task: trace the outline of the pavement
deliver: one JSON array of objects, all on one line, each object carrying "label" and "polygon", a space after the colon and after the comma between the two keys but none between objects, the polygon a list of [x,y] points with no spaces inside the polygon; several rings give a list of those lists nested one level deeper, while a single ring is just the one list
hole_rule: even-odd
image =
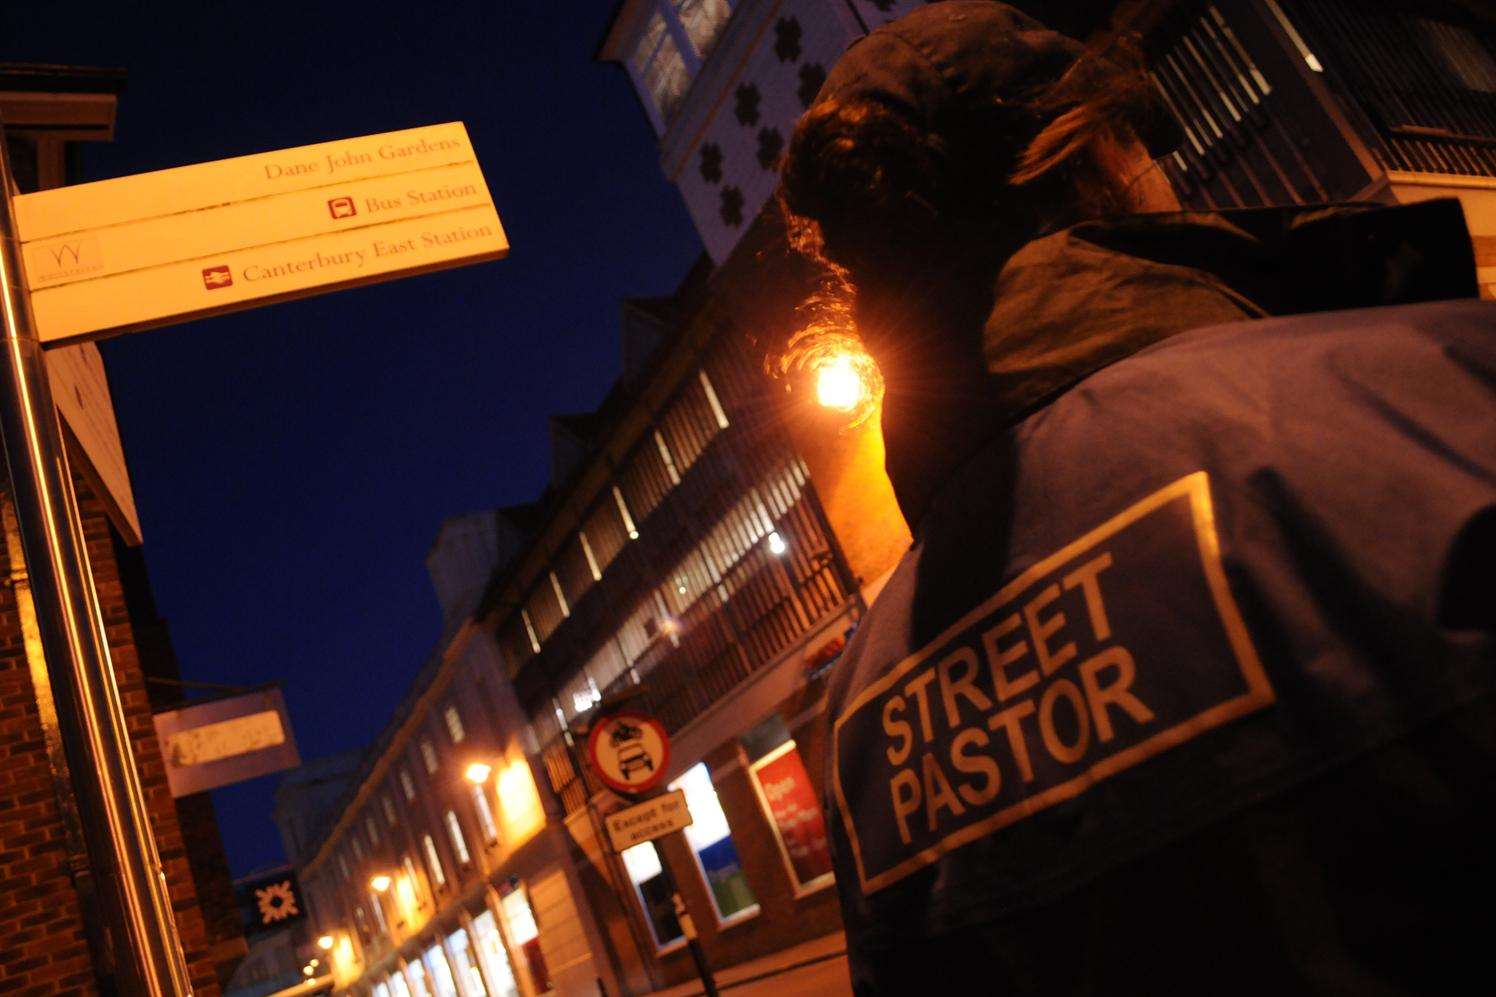
[{"label": "pavement", "polygon": [[[851,995],[844,934],[838,932],[773,954],[763,958],[716,971],[714,975],[719,992],[730,997],[829,997],[833,995]],[[698,979],[681,985],[655,992],[650,997],[700,997],[704,992]]]}]

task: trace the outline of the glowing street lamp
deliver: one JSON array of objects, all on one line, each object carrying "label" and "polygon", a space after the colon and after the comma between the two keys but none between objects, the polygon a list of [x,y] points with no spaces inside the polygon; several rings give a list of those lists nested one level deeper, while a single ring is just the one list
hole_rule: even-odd
[{"label": "glowing street lamp", "polygon": [[482,785],[488,780],[493,769],[489,764],[481,762],[473,762],[467,766],[464,774],[466,779],[474,785]]},{"label": "glowing street lamp", "polygon": [[867,394],[867,387],[855,358],[849,353],[841,353],[829,359],[818,367],[816,374],[816,394],[818,405],[839,412],[851,412],[861,404]]},{"label": "glowing street lamp", "polygon": [[334,947],[335,941],[334,937],[330,934],[324,934],[317,939],[317,946],[324,951],[329,951]]},{"label": "glowing street lamp", "polygon": [[381,894],[385,892],[390,888],[392,881],[391,877],[386,874],[379,874],[371,878],[370,883],[371,888],[376,892]]},{"label": "glowing street lamp", "polygon": [[779,533],[776,531],[768,534],[767,541],[768,550],[773,555],[777,557],[783,556],[788,551],[788,546],[786,542]]}]

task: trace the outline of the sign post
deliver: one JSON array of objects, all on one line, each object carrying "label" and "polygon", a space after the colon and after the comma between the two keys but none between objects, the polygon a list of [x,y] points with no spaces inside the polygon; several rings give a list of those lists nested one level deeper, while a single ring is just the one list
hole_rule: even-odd
[{"label": "sign post", "polygon": [[3,133],[0,129],[0,308],[3,312],[4,357],[0,362],[0,423],[24,555],[61,736],[79,811],[103,924],[103,960],[121,992],[175,997],[191,993],[186,964],[134,759],[87,554],[70,473],[41,346],[34,327],[13,210],[15,187]]},{"label": "sign post", "polygon": [[80,893],[97,897],[103,937],[94,958],[119,993],[182,997],[192,990],[122,708],[42,347],[82,341],[503,256],[509,247],[463,124],[454,122],[22,195],[16,189],[0,124],[0,303],[5,352],[0,364],[0,423],[25,561],[64,754],[84,833],[89,868],[78,871]]},{"label": "sign post", "polygon": [[[612,789],[633,798],[656,787],[665,779],[669,758],[669,737],[657,719],[629,711],[618,711],[595,718],[588,740],[588,757],[600,779]],[[608,817],[609,836],[616,849],[621,852],[620,841],[629,839],[630,818],[644,818],[649,826],[644,837],[638,837],[634,844],[678,833],[692,821],[682,792],[644,797],[637,806]],[[661,855],[660,868],[671,897],[675,913],[707,997],[719,997],[714,977],[668,861]],[[672,804],[670,797],[679,797],[678,806]]]}]

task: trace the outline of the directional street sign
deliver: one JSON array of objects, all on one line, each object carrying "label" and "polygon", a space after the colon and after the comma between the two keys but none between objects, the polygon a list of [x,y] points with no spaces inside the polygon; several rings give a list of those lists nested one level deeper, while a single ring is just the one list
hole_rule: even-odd
[{"label": "directional street sign", "polygon": [[644,802],[606,816],[605,821],[610,840],[615,850],[621,852],[636,845],[662,837],[691,825],[694,821],[689,811],[684,791],[677,790],[650,799]]},{"label": "directional street sign", "polygon": [[47,345],[118,334],[302,296],[505,256],[509,246],[463,124],[451,123],[235,158],[17,196],[14,209],[38,337]]}]

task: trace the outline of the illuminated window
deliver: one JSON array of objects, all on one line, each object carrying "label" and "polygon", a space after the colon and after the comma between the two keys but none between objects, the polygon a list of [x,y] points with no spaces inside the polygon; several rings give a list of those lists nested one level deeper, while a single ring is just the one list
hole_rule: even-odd
[{"label": "illuminated window", "polygon": [[391,798],[387,793],[382,796],[382,807],[387,823],[391,828],[397,825],[397,815]]},{"label": "illuminated window", "polygon": [[366,815],[365,820],[365,827],[372,846],[377,846],[380,842],[380,838],[376,823],[372,815]]},{"label": "illuminated window", "polygon": [[622,855],[626,869],[639,897],[657,945],[662,947],[684,937],[674,910],[672,895],[663,872],[658,852],[653,842],[645,842],[625,850]]},{"label": "illuminated window", "polygon": [[492,991],[492,997],[520,997],[519,990],[498,926],[497,920],[492,911],[487,911],[473,919],[472,924],[477,952]]},{"label": "illuminated window", "polygon": [[470,857],[460,825],[454,811],[448,810],[445,815],[445,821],[454,849],[460,864],[464,865],[470,863]]},{"label": "illuminated window", "polygon": [[429,977],[420,959],[413,959],[407,965],[407,972],[413,997],[431,997],[431,986]]},{"label": "illuminated window", "polygon": [[338,865],[342,877],[345,882],[350,878],[350,873],[348,863],[345,854],[339,852],[337,857]]},{"label": "illuminated window", "polygon": [[720,920],[749,916],[758,910],[756,897],[749,885],[731,836],[726,817],[722,809],[706,766],[699,762],[669,787],[685,791],[693,823],[685,828],[684,832],[706,880]]},{"label": "illuminated window", "polygon": [[434,985],[434,997],[460,997],[451,968],[440,943],[430,947],[425,953],[423,959]]},{"label": "illuminated window", "polygon": [[413,886],[419,882],[415,866],[412,858],[408,853],[402,857],[402,867],[405,871],[406,877]]},{"label": "illuminated window", "polygon": [[484,786],[474,786],[472,790],[476,812],[484,840],[490,843],[496,842],[498,838],[498,831]]},{"label": "illuminated window", "polygon": [[433,743],[428,739],[423,739],[420,743],[419,747],[421,756],[425,767],[428,774],[433,774],[437,771],[438,765],[438,759]]},{"label": "illuminated window", "polygon": [[453,744],[461,743],[465,738],[465,729],[459,712],[455,705],[448,705],[444,711],[444,720]]},{"label": "illuminated window", "polygon": [[424,852],[433,883],[437,886],[445,885],[446,879],[434,841],[430,834],[425,834],[422,839]]},{"label": "illuminated window", "polygon": [[711,51],[730,16],[731,8],[727,0],[657,0],[656,9],[647,19],[626,61],[657,131],[663,132],[677,110],[704,58]]},{"label": "illuminated window", "polygon": [[399,778],[403,794],[406,800],[410,801],[414,799],[416,792],[413,780],[408,769],[402,767],[399,774]]},{"label": "illuminated window", "polygon": [[462,988],[469,997],[485,997],[488,992],[483,975],[476,960],[474,949],[467,932],[462,927],[447,936],[446,943],[454,972],[462,984]]},{"label": "illuminated window", "polygon": [[538,925],[523,889],[515,889],[501,897],[500,905],[510,932],[511,943],[524,953],[536,992],[545,992],[552,989],[547,967],[540,948]]},{"label": "illuminated window", "polygon": [[388,935],[388,928],[383,910],[383,906],[381,898],[377,892],[370,892],[370,902],[378,928],[380,934],[384,935]]},{"label": "illuminated window", "polygon": [[353,853],[357,862],[362,862],[365,858],[365,854],[360,840],[355,833],[350,836]]},{"label": "illuminated window", "polygon": [[386,979],[391,997],[412,997],[411,991],[403,975],[397,971]]}]

